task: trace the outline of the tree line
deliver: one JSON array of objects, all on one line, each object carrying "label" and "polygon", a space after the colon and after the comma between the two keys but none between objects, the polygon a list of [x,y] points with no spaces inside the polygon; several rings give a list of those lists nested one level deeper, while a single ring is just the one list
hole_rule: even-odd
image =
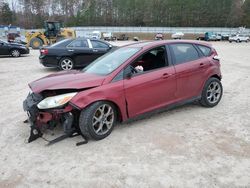
[{"label": "tree line", "polygon": [[173,27],[234,27],[243,26],[250,27],[250,0],[18,0],[6,1],[0,0],[0,24],[10,25],[8,24],[17,25],[28,29],[37,28],[42,28],[45,20],[63,21],[65,26],[150,26]]}]

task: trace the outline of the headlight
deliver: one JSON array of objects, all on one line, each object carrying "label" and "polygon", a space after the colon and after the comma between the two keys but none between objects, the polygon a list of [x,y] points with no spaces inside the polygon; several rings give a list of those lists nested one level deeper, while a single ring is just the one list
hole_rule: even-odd
[{"label": "headlight", "polygon": [[73,92],[75,93],[69,93],[55,96],[51,97],[48,97],[43,100],[39,103],[38,103],[37,107],[40,109],[46,109],[58,107],[63,105],[70,101],[77,93],[78,92]]}]

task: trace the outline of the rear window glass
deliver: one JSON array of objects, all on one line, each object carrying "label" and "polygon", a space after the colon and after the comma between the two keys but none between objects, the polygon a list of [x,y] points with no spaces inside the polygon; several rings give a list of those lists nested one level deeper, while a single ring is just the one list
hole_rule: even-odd
[{"label": "rear window glass", "polygon": [[71,40],[69,39],[66,39],[62,40],[51,45],[51,47],[58,47],[65,46],[69,43],[70,43]]},{"label": "rear window glass", "polygon": [[110,47],[106,44],[98,41],[91,41],[93,48],[107,48]]},{"label": "rear window glass", "polygon": [[198,47],[202,52],[204,56],[210,56],[211,52],[211,48],[201,45],[197,45]]},{"label": "rear window glass", "polygon": [[186,62],[193,61],[199,59],[199,55],[197,51],[192,44],[171,44],[170,46],[174,55],[176,65],[177,64],[181,64]]}]

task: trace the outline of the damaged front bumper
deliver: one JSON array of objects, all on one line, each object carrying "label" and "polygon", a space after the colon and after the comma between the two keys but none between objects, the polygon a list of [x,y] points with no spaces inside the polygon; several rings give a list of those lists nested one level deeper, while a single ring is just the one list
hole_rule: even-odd
[{"label": "damaged front bumper", "polygon": [[73,107],[69,105],[67,105],[63,108],[57,109],[53,109],[41,110],[37,108],[38,103],[42,101],[43,99],[42,95],[33,93],[30,93],[24,101],[23,104],[23,108],[25,112],[26,110],[28,117],[28,121],[30,124],[31,129],[30,132],[30,136],[28,140],[29,143],[37,139],[38,138],[43,136],[43,132],[44,130],[49,128],[53,128],[58,124],[62,124],[64,131],[65,135],[69,135],[72,134],[75,129],[73,126],[74,119],[73,112],[72,114]]}]

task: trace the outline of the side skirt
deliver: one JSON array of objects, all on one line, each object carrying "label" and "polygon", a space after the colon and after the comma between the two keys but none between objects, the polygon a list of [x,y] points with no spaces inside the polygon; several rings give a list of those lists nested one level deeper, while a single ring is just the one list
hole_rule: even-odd
[{"label": "side skirt", "polygon": [[170,110],[184,105],[187,104],[189,104],[200,100],[201,98],[201,96],[197,96],[199,97],[194,97],[190,99],[185,100],[175,103],[171,104],[161,108],[151,111],[138,115],[132,118],[129,118],[129,119],[122,122],[123,123],[127,123],[142,119],[143,119],[156,114]]}]

